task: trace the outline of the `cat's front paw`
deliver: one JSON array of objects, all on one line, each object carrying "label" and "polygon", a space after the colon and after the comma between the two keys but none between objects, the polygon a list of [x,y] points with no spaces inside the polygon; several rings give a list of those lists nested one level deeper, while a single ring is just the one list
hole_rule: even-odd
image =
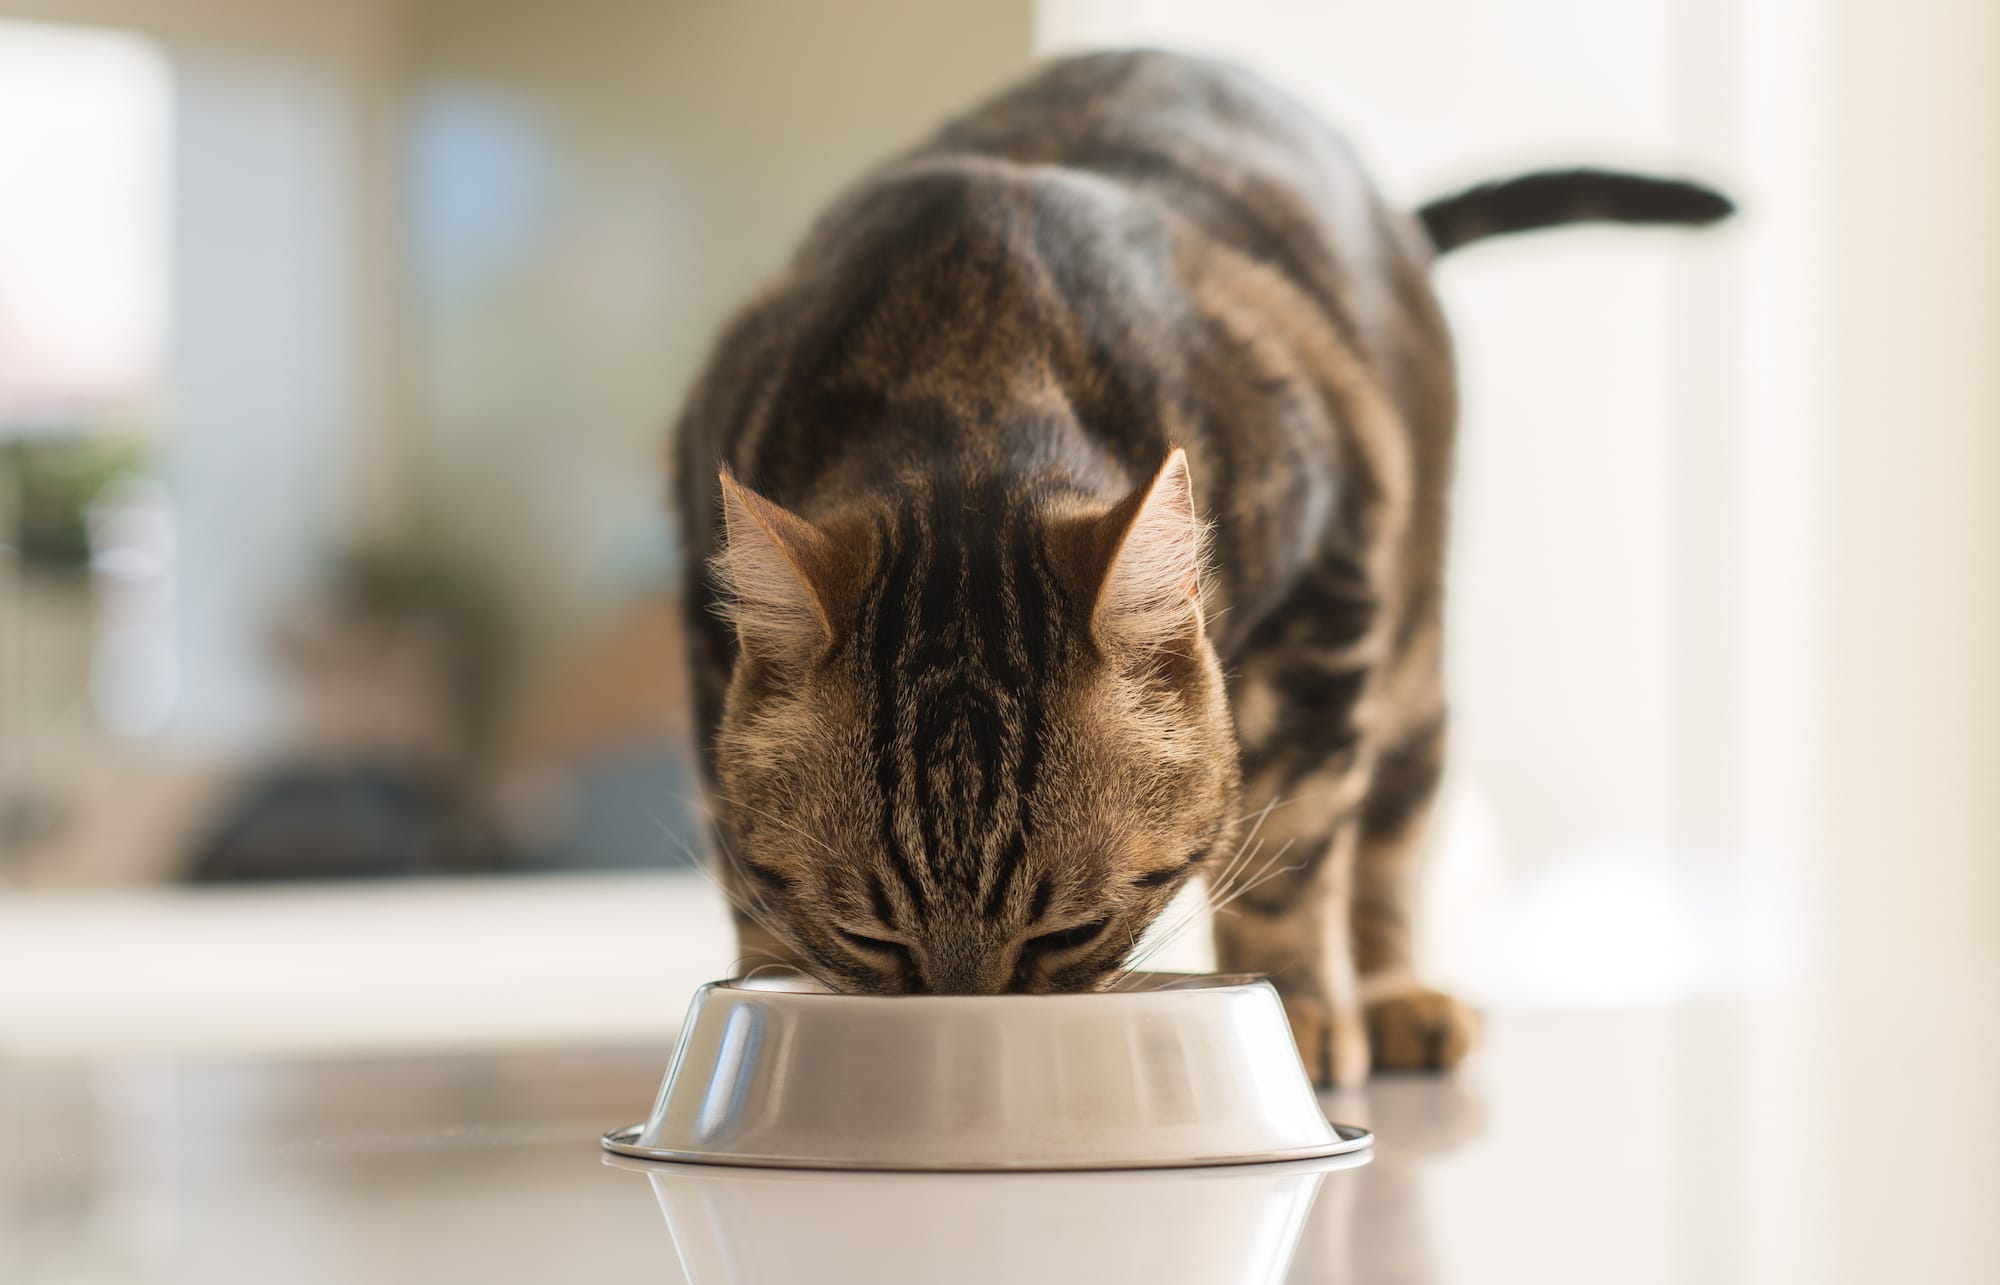
[{"label": "cat's front paw", "polygon": [[1471,1050],[1479,1034],[1479,1014],[1446,993],[1415,985],[1371,998],[1366,1007],[1366,1023],[1376,1067],[1389,1070],[1446,1070],[1458,1064]]},{"label": "cat's front paw", "polygon": [[1325,1000],[1308,996],[1282,996],[1282,1002],[1304,1066],[1316,1087],[1350,1088],[1366,1082],[1370,1065],[1370,1049],[1367,1029],[1356,1013],[1342,1013]]}]

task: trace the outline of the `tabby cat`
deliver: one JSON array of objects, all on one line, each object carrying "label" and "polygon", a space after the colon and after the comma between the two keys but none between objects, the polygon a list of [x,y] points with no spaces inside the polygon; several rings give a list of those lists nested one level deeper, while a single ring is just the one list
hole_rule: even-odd
[{"label": "tabby cat", "polygon": [[677,426],[678,504],[689,550],[712,570],[688,594],[700,743],[745,959],[784,960],[844,992],[967,993],[1080,991],[1109,984],[1182,883],[1205,872],[1237,899],[1215,927],[1221,968],[1268,975],[1282,994],[1305,1064],[1320,1083],[1354,1084],[1370,1069],[1449,1067],[1471,1046],[1473,1014],[1412,974],[1412,861],[1445,751],[1439,615],[1456,404],[1449,336],[1428,276],[1434,255],[1488,235],[1592,219],[1705,224],[1729,213],[1725,199],[1693,184],[1590,171],[1537,175],[1472,190],[1406,217],[1379,197],[1346,144],[1295,103],[1240,69],[1189,57],[1138,51],[1059,60],[868,175],[821,217],[781,279],[725,328]]}]

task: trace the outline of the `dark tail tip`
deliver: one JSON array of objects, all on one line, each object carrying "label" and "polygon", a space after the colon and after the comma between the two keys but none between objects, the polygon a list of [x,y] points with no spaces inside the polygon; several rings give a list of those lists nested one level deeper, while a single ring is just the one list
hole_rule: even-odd
[{"label": "dark tail tip", "polygon": [[1644,180],[1656,184],[1657,209],[1653,216],[1627,221],[1703,226],[1721,222],[1736,213],[1738,207],[1728,196],[1716,189],[1689,180]]},{"label": "dark tail tip", "polygon": [[1613,222],[1647,225],[1708,226],[1734,214],[1736,205],[1720,191],[1695,181],[1590,169],[1538,172],[1480,185],[1424,205],[1418,212],[1439,254],[1489,237],[1586,222]]}]

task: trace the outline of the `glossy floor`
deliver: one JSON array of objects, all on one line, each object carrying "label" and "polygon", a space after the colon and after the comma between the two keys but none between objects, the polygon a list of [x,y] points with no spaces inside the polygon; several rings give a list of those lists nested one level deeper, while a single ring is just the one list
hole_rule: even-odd
[{"label": "glossy floor", "polygon": [[521,1282],[629,1279],[668,1282],[1111,1280],[1142,1282],[1700,1282],[1779,1279],[1762,1239],[1773,1224],[1758,1207],[1738,1079],[1728,1071],[1736,1015],[1728,1010],[1659,1009],[1619,1014],[1499,1014],[1490,1048],[1458,1078],[1381,1077],[1367,1091],[1327,1102],[1330,1113],[1374,1126],[1382,1141],[1370,1163],[1141,1174],[962,1177],[792,1176],[606,1163],[596,1133],[643,1113],[664,1063],[663,1047],[387,1059],[21,1063],[5,1070],[10,1143],[0,1164],[11,1196],[0,1230],[0,1278],[12,1282]]}]

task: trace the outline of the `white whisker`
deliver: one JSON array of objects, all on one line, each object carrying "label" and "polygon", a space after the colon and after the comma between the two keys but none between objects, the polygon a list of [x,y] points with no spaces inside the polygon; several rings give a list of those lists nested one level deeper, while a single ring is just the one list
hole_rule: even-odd
[{"label": "white whisker", "polygon": [[1185,915],[1150,944],[1142,954],[1128,963],[1120,975],[1128,976],[1142,969],[1144,965],[1193,927],[1206,914],[1210,917],[1226,912],[1231,903],[1273,879],[1305,868],[1303,864],[1281,867],[1276,865],[1295,842],[1295,838],[1286,840],[1269,859],[1270,864],[1223,895],[1219,888],[1211,891],[1204,904]]},{"label": "white whisker", "polygon": [[[704,862],[693,859],[693,868],[714,887],[728,905],[792,952],[794,958],[786,964],[836,994],[843,989],[823,974],[821,970],[806,962],[810,957],[795,937],[776,922],[768,905],[746,889],[740,894],[715,877]],[[709,825],[714,832],[717,849],[725,866],[733,872],[738,864],[711,818]],[[673,830],[648,809],[647,816],[670,835]],[[692,860],[694,855],[683,842],[683,846]]]}]

